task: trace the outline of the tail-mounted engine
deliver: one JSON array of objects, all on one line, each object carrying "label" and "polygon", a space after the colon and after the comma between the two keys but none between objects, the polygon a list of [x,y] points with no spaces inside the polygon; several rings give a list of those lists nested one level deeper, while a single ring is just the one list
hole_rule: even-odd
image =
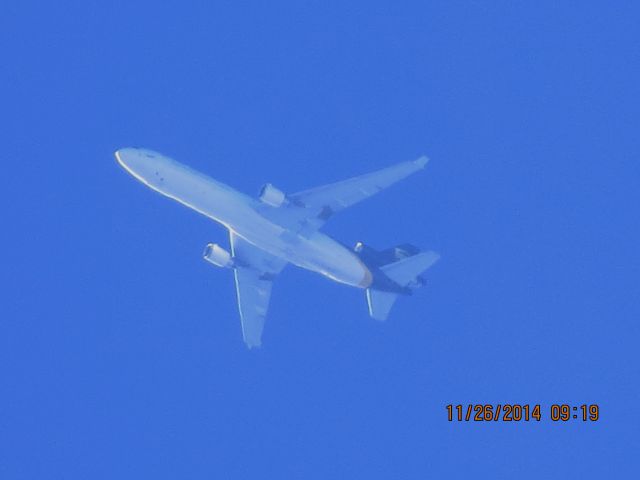
[{"label": "tail-mounted engine", "polygon": [[285,194],[271,184],[267,183],[261,188],[259,196],[260,201],[273,207],[279,207],[287,203],[287,199]]},{"label": "tail-mounted engine", "polygon": [[383,266],[415,255],[420,253],[420,249],[414,245],[408,244],[402,244],[385,250],[379,251],[361,242],[357,242],[353,249],[356,253],[366,264],[374,266]]},{"label": "tail-mounted engine", "polygon": [[232,256],[228,251],[216,244],[211,243],[206,246],[203,255],[203,259],[217,267],[224,268],[230,268],[234,266],[234,262]]}]

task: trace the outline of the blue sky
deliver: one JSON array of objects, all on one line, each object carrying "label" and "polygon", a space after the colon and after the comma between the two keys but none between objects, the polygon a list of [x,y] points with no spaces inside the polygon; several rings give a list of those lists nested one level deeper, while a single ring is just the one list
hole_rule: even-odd
[{"label": "blue sky", "polygon": [[[145,2],[82,2],[45,6],[23,1],[4,6],[0,21],[3,163],[2,312],[0,331],[0,477],[8,479],[217,478],[546,478],[631,477],[639,468],[638,256],[638,8],[631,3],[569,2]],[[363,241],[379,249],[408,241],[439,251],[443,259],[430,271],[428,288],[398,302],[388,323],[380,325],[368,318],[364,294],[290,266],[275,284],[262,350],[249,352],[242,343],[231,274],[209,267],[200,257],[206,242],[227,243],[224,229],[141,186],[118,167],[111,154],[122,146],[143,146],[159,150],[244,192],[256,194],[265,181],[291,192],[366,172],[427,153],[432,159],[425,172],[335,217],[325,231],[346,244]],[[542,403],[544,419],[539,423],[449,423],[445,405],[477,403]],[[547,408],[553,403],[599,403],[602,419],[596,423],[551,423]]]}]

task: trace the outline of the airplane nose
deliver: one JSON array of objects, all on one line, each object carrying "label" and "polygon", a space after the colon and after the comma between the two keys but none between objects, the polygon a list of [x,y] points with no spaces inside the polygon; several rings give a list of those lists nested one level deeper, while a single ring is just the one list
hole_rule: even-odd
[{"label": "airplane nose", "polygon": [[122,168],[138,180],[148,185],[153,185],[158,179],[162,180],[162,176],[159,175],[162,168],[166,163],[164,158],[160,155],[148,149],[128,147],[126,148],[118,149],[114,154],[115,159]]},{"label": "airplane nose", "polygon": [[121,151],[119,150],[117,150],[114,154],[114,156],[117,161],[120,165],[120,166],[124,167],[124,164]]},{"label": "airplane nose", "polygon": [[128,169],[130,168],[130,161],[132,157],[133,149],[129,148],[123,148],[116,151],[114,155],[117,161],[123,168]]},{"label": "airplane nose", "polygon": [[144,177],[147,169],[146,167],[146,163],[141,157],[139,149],[127,147],[117,150],[114,154],[115,158],[120,166],[126,171],[135,177],[142,181],[142,177]]}]

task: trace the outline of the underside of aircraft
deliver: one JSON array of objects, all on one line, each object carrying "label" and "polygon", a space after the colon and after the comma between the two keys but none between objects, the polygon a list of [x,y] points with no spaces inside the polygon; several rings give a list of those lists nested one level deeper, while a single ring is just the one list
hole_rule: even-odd
[{"label": "underside of aircraft", "polygon": [[409,243],[379,251],[360,242],[350,249],[320,232],[321,227],[336,213],[377,193],[404,178],[424,168],[427,162],[426,157],[392,166],[372,173],[288,195],[268,183],[262,188],[258,199],[254,199],[156,152],[146,149],[126,148],[114,153],[121,166],[137,179],[157,191],[228,227],[231,251],[213,243],[206,246],[203,257],[212,265],[233,270],[244,341],[249,348],[260,346],[274,279],[288,263],[316,272],[333,280],[365,290],[370,316],[379,321],[385,321],[398,296],[411,294],[425,283],[424,272],[438,260],[439,255],[432,251],[424,251]]}]

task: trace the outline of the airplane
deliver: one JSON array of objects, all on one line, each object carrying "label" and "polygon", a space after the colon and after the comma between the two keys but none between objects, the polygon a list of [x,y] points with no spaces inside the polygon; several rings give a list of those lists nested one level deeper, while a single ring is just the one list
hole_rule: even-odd
[{"label": "airplane", "polygon": [[423,251],[411,244],[403,244],[381,251],[359,242],[351,249],[319,231],[325,222],[336,213],[379,192],[400,180],[423,169],[429,160],[425,156],[354,178],[287,195],[268,182],[262,187],[256,200],[155,151],[141,148],[122,148],[115,152],[116,161],[131,175],[150,188],[221,224],[229,230],[230,252],[216,243],[209,243],[203,251],[204,260],[215,266],[233,270],[244,342],[249,349],[260,346],[274,279],[288,263],[320,274],[334,281],[365,290],[370,317],[380,321],[385,321],[398,295],[409,295],[426,282],[423,273],[438,260],[439,255],[432,251]]}]

